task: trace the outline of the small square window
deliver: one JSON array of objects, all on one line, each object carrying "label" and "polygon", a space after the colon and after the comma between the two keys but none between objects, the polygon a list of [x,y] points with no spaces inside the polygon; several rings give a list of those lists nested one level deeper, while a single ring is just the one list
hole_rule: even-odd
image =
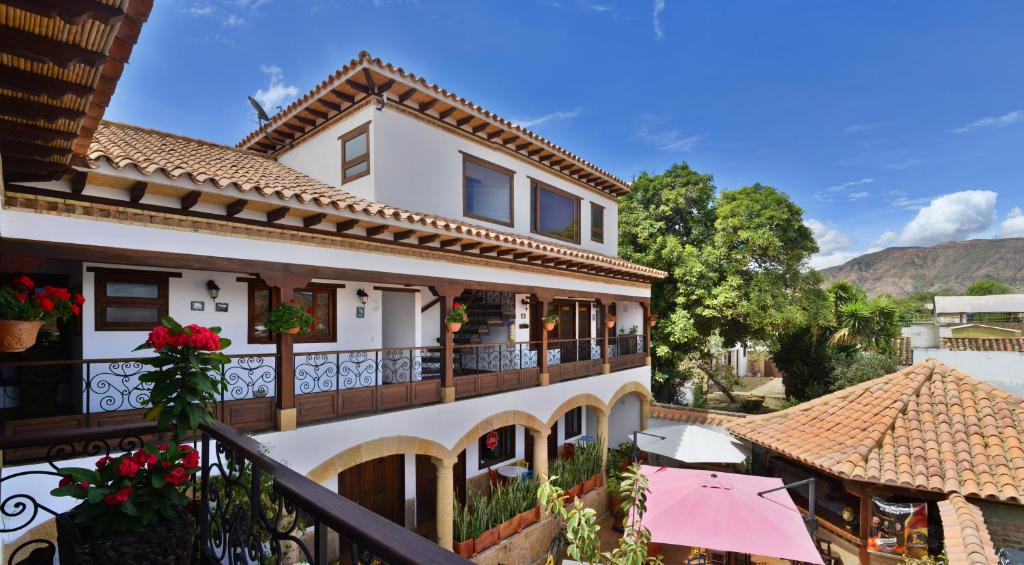
[{"label": "small square window", "polygon": [[591,202],[591,241],[599,243],[604,243],[604,207],[595,203]]},{"label": "small square window", "polygon": [[170,273],[154,271],[89,268],[95,275],[95,331],[148,331],[160,323],[162,318],[168,313],[168,277],[180,277],[180,273]]},{"label": "small square window", "polygon": [[513,227],[513,200],[514,196],[513,181],[514,173],[510,170],[477,158],[463,154],[463,165],[464,216]]},{"label": "small square window", "polygon": [[370,173],[369,122],[367,122],[341,136],[342,152],[342,184],[353,181]]},{"label": "small square window", "polygon": [[[478,441],[479,462],[478,469],[484,469],[493,465],[514,459],[516,455],[516,425],[510,425],[492,431],[480,437]],[[487,442],[488,438],[492,433],[496,436],[497,442],[493,449],[487,446]]]},{"label": "small square window", "polygon": [[[295,338],[295,343],[336,342],[336,321],[335,314],[337,290],[334,286],[321,286],[311,285],[307,288],[294,290],[294,303],[312,315],[314,320],[311,328],[302,328]],[[270,287],[257,283],[249,283],[249,343],[270,343],[273,337],[264,324],[268,314],[276,305]]]}]

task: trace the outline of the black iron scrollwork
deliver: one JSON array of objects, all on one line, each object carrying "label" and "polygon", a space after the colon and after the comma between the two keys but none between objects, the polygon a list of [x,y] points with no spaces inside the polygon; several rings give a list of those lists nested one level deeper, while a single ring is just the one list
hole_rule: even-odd
[{"label": "black iron scrollwork", "polygon": [[297,355],[294,371],[295,377],[295,394],[303,394],[332,391],[338,389],[338,358],[335,354],[315,354]]},{"label": "black iron scrollwork", "polygon": [[276,378],[276,367],[269,360],[267,356],[254,355],[234,358],[223,368],[223,376],[227,384],[225,396],[230,400],[235,400],[253,398],[261,398],[273,395]]},{"label": "black iron scrollwork", "polygon": [[[97,370],[97,366],[88,365],[85,386],[87,410],[105,412],[143,408],[148,404],[152,384],[139,382],[138,378],[152,368],[134,359],[106,364],[105,369]],[[98,410],[92,409],[98,406]]]}]

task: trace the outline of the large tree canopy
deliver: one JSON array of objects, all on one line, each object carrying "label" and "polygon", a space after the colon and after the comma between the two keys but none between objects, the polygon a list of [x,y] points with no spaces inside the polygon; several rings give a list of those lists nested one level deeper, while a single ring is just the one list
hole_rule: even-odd
[{"label": "large tree canopy", "polygon": [[788,327],[806,322],[807,311],[800,302],[801,291],[820,280],[805,272],[807,258],[818,250],[812,232],[803,224],[802,211],[784,194],[770,187],[757,184],[717,195],[711,176],[699,174],[684,164],[676,164],[661,175],[642,174],[634,183],[631,192],[621,200],[619,212],[620,256],[629,260],[666,271],[669,276],[652,287],[652,310],[660,319],[654,331],[658,367],[654,377],[656,395],[662,400],[672,400],[677,387],[687,378],[682,362],[687,356],[708,357],[710,340],[719,335],[727,344],[751,340],[763,340]]},{"label": "large tree canopy", "polygon": [[972,296],[981,296],[1003,294],[1010,294],[1015,292],[1014,288],[999,281],[994,279],[981,279],[970,285],[966,290],[966,294]]}]

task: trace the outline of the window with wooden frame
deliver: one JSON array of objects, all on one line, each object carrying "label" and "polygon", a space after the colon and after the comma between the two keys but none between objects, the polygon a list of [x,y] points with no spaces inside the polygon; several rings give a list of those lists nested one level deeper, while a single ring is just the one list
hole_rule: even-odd
[{"label": "window with wooden frame", "polygon": [[599,243],[604,243],[604,216],[605,208],[597,203],[591,202],[590,208],[591,216],[591,241]]},{"label": "window with wooden frame", "polygon": [[582,435],[583,431],[582,423],[583,415],[583,407],[578,407],[568,411],[565,415],[565,439],[568,440],[576,437]]},{"label": "window with wooden frame", "polygon": [[175,273],[152,271],[93,268],[86,269],[94,273],[95,293],[95,331],[148,331],[161,323],[161,319],[168,314],[168,278],[181,278],[181,273]]},{"label": "window with wooden frame", "polygon": [[493,465],[514,459],[516,455],[516,425],[510,425],[492,431],[497,435],[497,445],[492,449],[487,447],[487,438],[492,432],[485,434],[479,438],[478,443],[479,462],[478,469],[483,469]]},{"label": "window with wooden frame", "polygon": [[514,171],[467,154],[463,153],[463,188],[464,216],[510,227],[514,225]]},{"label": "window with wooden frame", "polygon": [[341,136],[342,154],[342,184],[356,180],[370,174],[369,133],[370,122],[366,122]]},{"label": "window with wooden frame", "polygon": [[[294,303],[311,314],[314,320],[311,328],[302,328],[295,338],[295,343],[317,343],[337,341],[336,322],[336,309],[337,285],[318,285],[314,283],[304,288],[294,290]],[[269,312],[278,305],[275,296],[269,287],[260,283],[251,282],[249,286],[248,299],[248,343],[272,343],[273,336],[264,325]]]},{"label": "window with wooden frame", "polygon": [[580,205],[581,199],[567,192],[531,179],[531,206],[532,214],[531,231],[534,233],[576,244],[580,244]]}]

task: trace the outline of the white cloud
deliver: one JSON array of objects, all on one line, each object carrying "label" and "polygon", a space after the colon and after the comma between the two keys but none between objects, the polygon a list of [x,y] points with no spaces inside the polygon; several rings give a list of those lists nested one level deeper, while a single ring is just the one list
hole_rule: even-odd
[{"label": "white cloud", "polygon": [[929,245],[948,241],[961,240],[983,231],[992,226],[996,220],[995,205],[998,193],[985,190],[968,190],[948,194],[935,198],[926,206],[918,211],[917,215],[904,227],[896,241],[902,245]]},{"label": "white cloud", "polygon": [[237,27],[241,26],[245,24],[245,19],[234,14],[227,14],[223,21],[223,25],[229,27]]},{"label": "white cloud", "polygon": [[877,127],[882,124],[876,123],[865,123],[861,124],[854,124],[844,127],[843,130],[846,133],[858,133],[871,130]]},{"label": "white cloud", "polygon": [[868,177],[869,178],[863,178],[858,180],[845,182],[840,184],[827,187],[825,190],[831,193],[841,192],[853,187],[875,183],[876,179]]},{"label": "white cloud", "polygon": [[562,110],[556,111],[530,118],[511,119],[511,121],[525,128],[535,127],[550,122],[556,122],[573,119],[582,113],[582,108],[578,107],[571,110]]},{"label": "white cloud", "polygon": [[1024,110],[1014,110],[1000,116],[982,118],[964,125],[958,128],[951,130],[954,133],[962,134],[979,128],[1000,127],[1004,127],[1014,123],[1024,121]]},{"label": "white cloud", "polygon": [[885,168],[892,170],[903,170],[918,166],[923,163],[923,160],[915,158],[905,159],[906,160],[892,162],[885,165]]},{"label": "white cloud", "polygon": [[690,151],[701,138],[696,135],[687,135],[679,129],[661,127],[664,120],[660,120],[652,116],[645,116],[635,134],[635,139],[664,151]]},{"label": "white cloud", "polygon": [[849,200],[857,200],[866,198],[871,194],[866,191],[860,191],[858,192],[851,193],[847,196]]},{"label": "white cloud", "polygon": [[818,244],[820,254],[829,254],[848,249],[852,246],[852,242],[850,238],[840,231],[836,229],[828,227],[825,223],[818,220],[808,218],[804,223],[807,227],[811,229]]},{"label": "white cloud", "polygon": [[256,98],[271,115],[275,112],[275,108],[292,99],[298,95],[298,88],[292,85],[285,85],[283,81],[283,72],[281,68],[275,65],[264,66],[260,66],[260,70],[268,75],[270,80],[269,84],[265,89],[261,88],[254,94],[254,98]]},{"label": "white cloud", "polygon": [[660,16],[665,7],[665,0],[654,0],[653,15],[653,23],[655,36],[657,40],[663,39],[664,35],[661,26]]},{"label": "white cloud", "polygon": [[1024,214],[1020,207],[1014,207],[1007,215],[1000,227],[1000,237],[1024,237]]},{"label": "white cloud", "polygon": [[212,7],[205,5],[197,5],[189,8],[189,13],[193,15],[202,16],[212,15],[213,11]]}]

